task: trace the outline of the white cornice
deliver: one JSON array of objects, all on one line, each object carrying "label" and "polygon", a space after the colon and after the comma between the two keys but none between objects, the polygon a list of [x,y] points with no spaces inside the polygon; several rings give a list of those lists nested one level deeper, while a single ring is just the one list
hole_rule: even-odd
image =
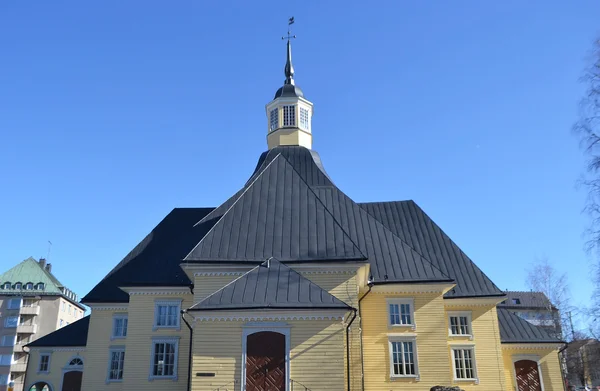
[{"label": "white cornice", "polygon": [[349,312],[345,310],[314,310],[310,312],[285,310],[285,311],[270,312],[236,311],[209,311],[198,313],[188,312],[188,314],[193,315],[195,321],[271,321],[294,320],[343,320],[345,314]]},{"label": "white cornice", "polygon": [[122,290],[130,295],[130,296],[135,295],[183,295],[187,294],[191,295],[190,287],[118,287]]},{"label": "white cornice", "polygon": [[[304,263],[287,263],[286,265],[302,274],[347,274],[349,275],[356,274],[359,269],[365,266],[365,262],[346,262],[342,263],[328,262],[306,262]],[[246,273],[257,265],[214,265],[180,264],[182,268],[192,273],[196,277],[234,276],[240,276]]]},{"label": "white cornice", "polygon": [[202,272],[195,272],[192,274],[196,277],[207,277],[226,276],[240,276],[246,273],[242,272],[228,271],[204,271]]},{"label": "white cornice", "polygon": [[398,294],[402,293],[419,294],[430,294],[432,293],[443,294],[451,289],[456,285],[453,283],[423,283],[413,284],[392,283],[388,284],[373,285],[372,290],[373,293],[382,294]]},{"label": "white cornice", "polygon": [[93,310],[100,311],[127,311],[128,307],[128,303],[87,303],[89,304],[85,304]]},{"label": "white cornice", "polygon": [[555,343],[557,344],[549,343],[501,343],[502,349],[505,350],[557,350],[561,348],[565,344]]},{"label": "white cornice", "polygon": [[83,352],[87,349],[84,347],[30,347],[31,352],[32,351],[42,351],[61,352],[63,351],[68,352]]},{"label": "white cornice", "polygon": [[444,303],[444,307],[464,307],[495,306],[507,298],[505,297],[494,296],[490,297],[480,297],[458,298],[445,298]]}]

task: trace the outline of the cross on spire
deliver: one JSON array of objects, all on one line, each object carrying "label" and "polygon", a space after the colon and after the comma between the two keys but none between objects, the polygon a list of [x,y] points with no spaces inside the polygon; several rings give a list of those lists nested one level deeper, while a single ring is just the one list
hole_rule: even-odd
[{"label": "cross on spire", "polygon": [[288,29],[287,36],[282,37],[282,41],[287,38],[287,58],[285,68],[285,73],[286,79],[284,83],[293,85],[295,84],[294,77],[294,69],[292,64],[291,49],[291,40],[297,37],[291,34],[291,26],[295,21],[293,15],[288,21]]}]

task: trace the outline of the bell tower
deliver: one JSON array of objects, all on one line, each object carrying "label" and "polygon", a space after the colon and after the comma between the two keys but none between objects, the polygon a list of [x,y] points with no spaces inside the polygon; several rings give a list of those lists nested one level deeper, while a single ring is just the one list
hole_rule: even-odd
[{"label": "bell tower", "polygon": [[273,100],[266,105],[266,112],[268,124],[268,132],[267,136],[268,148],[271,149],[280,146],[290,145],[301,146],[311,149],[312,145],[312,134],[311,123],[313,112],[313,103],[304,98],[303,92],[296,84],[294,78],[294,69],[292,63],[291,42],[296,36],[291,34],[291,25],[295,22],[293,17],[288,20],[288,36],[281,39],[287,39],[287,56],[284,73],[286,78],[282,87],[278,89]]}]

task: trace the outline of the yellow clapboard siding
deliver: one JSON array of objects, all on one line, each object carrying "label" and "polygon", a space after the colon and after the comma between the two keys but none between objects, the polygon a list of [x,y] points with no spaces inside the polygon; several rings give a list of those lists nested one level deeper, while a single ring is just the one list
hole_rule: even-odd
[{"label": "yellow clapboard siding", "polygon": [[239,278],[239,275],[219,275],[215,276],[199,276],[195,277],[194,282],[194,295],[193,304],[197,303],[211,294],[220,289],[235,279]]},{"label": "yellow clapboard siding", "polygon": [[[85,351],[56,351],[52,348],[44,348],[40,347],[31,349],[27,366],[27,383],[24,387],[29,387],[35,383],[40,382],[45,382],[49,384],[53,390],[60,390],[62,385],[63,373],[63,368],[69,363],[72,358],[79,357],[84,361],[84,366],[86,363]],[[41,353],[50,353],[49,372],[47,373],[39,373],[38,371]]]},{"label": "yellow clapboard siding", "polygon": [[517,391],[513,360],[516,358],[522,358],[531,359],[539,362],[541,370],[544,391],[564,391],[561,372],[558,351],[557,349],[541,348],[536,348],[534,344],[526,346],[512,345],[504,345],[503,353],[504,373],[506,386],[506,390],[513,391]]},{"label": "yellow clapboard siding", "polygon": [[[82,383],[82,389],[93,390],[113,390],[118,391],[123,390],[123,383],[119,382],[111,383],[106,383],[108,367],[109,353],[109,347],[111,344],[116,345],[123,345],[123,340],[111,341],[113,315],[116,311],[104,310],[92,310],[90,320],[86,350],[86,360],[84,364],[84,373]],[[123,313],[119,310],[118,313]]]},{"label": "yellow clapboard siding", "polygon": [[[290,378],[305,385],[311,390],[345,390],[344,375],[344,327],[341,321],[323,320],[313,320],[307,321],[295,320],[286,322],[290,327],[290,341],[291,345],[290,362]],[[193,391],[211,391],[222,386],[230,390],[240,388],[242,361],[242,329],[245,322],[233,321],[202,321],[196,323],[194,335],[194,344],[193,373],[214,373],[215,377],[193,377],[192,385]]]}]

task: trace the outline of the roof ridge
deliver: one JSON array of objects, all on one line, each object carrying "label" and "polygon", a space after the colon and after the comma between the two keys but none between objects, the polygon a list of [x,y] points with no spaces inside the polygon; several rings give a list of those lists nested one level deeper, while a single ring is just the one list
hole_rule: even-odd
[{"label": "roof ridge", "polygon": [[335,223],[341,230],[344,234],[350,241],[352,244],[359,252],[364,258],[365,260],[369,258],[364,254],[362,250],[352,239],[349,233],[344,230],[342,224],[338,221],[333,213],[329,210],[325,204],[320,198],[314,191],[310,185],[304,180],[300,174],[295,168],[293,164],[284,156],[280,153],[278,157],[282,156],[291,167],[296,173],[300,179],[308,188],[311,193],[315,196],[318,201],[332,218]]},{"label": "roof ridge", "polygon": [[[250,184],[244,186],[243,190],[237,198],[227,209],[213,225],[199,241],[188,253],[184,258],[184,260],[188,258],[194,251],[204,240],[213,231],[219,222],[237,203],[248,191],[257,180],[262,176],[265,171],[281,154],[278,154],[260,173]],[[197,223],[195,226],[203,222],[212,212],[211,212]],[[215,210],[219,208],[217,207]]]},{"label": "roof ridge", "polygon": [[[435,270],[436,270],[444,276],[453,281],[457,281],[455,279],[449,276],[441,270],[429,260],[429,258],[424,255],[419,251],[418,251],[411,245],[397,235],[374,216],[370,213],[367,209],[361,208],[359,203],[355,203],[360,207],[358,208],[365,213],[371,218],[385,230],[389,232],[393,237],[399,240],[417,254],[425,261]],[[395,202],[403,202],[401,201],[392,201]]]}]

